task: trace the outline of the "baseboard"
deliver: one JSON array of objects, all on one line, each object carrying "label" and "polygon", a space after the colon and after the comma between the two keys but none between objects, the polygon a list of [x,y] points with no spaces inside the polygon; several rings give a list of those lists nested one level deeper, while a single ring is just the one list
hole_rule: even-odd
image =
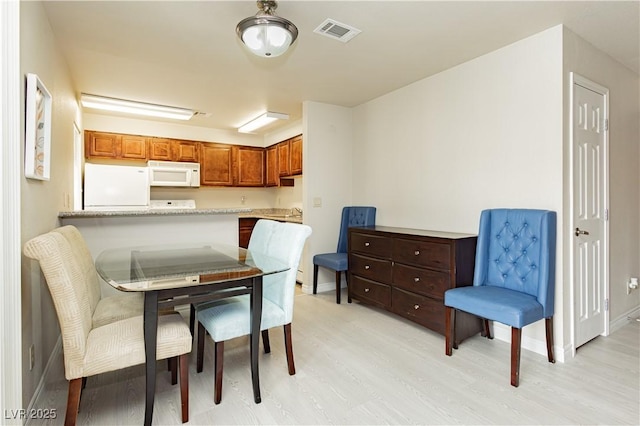
[{"label": "baseboard", "polygon": [[[335,281],[331,281],[333,282],[318,283],[317,290],[318,293],[327,292],[332,291],[330,292],[335,292]],[[309,294],[313,294],[313,283],[303,283],[301,287],[303,293]],[[346,284],[343,279],[342,288],[346,288]]]},{"label": "baseboard", "polygon": [[631,309],[621,315],[609,323],[609,334],[611,334],[635,320],[640,317],[640,306]]},{"label": "baseboard", "polygon": [[[547,357],[546,341],[532,338],[523,334],[521,340],[521,348],[532,351],[545,357]],[[493,322],[493,332],[494,338],[511,344],[511,327],[506,326],[497,322]],[[566,359],[570,359],[571,347],[559,347],[554,344],[553,350],[556,362],[564,363]]]},{"label": "baseboard", "polygon": [[[53,349],[45,367],[43,373],[31,399],[27,408],[27,412],[31,412],[35,407],[35,405],[39,398],[44,388],[56,358],[60,356],[60,352],[62,351],[62,342],[60,335]],[[31,418],[27,417],[25,424],[26,425],[30,424],[30,419]]]}]

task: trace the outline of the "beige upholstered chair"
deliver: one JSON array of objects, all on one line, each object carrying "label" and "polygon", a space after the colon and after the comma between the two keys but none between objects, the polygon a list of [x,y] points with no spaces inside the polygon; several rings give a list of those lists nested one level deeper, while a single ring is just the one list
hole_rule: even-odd
[{"label": "beige upholstered chair", "polygon": [[[70,381],[65,424],[75,424],[84,380],[86,377],[145,363],[145,354],[143,330],[142,299],[116,296],[101,300],[95,268],[80,234],[75,228],[66,226],[36,237],[26,243],[23,250],[25,255],[39,261],[53,300],[61,328],[66,379]],[[157,359],[178,358],[182,406],[182,422],[188,421],[188,354],[191,350],[192,340],[189,328],[179,314],[162,315],[158,320]]]},{"label": "beige upholstered chair", "polygon": [[[292,345],[291,324],[293,317],[294,298],[297,270],[305,242],[312,231],[308,225],[284,223],[263,219],[258,221],[252,233],[249,244],[249,249],[257,265],[260,266],[262,254],[288,264],[290,269],[284,272],[263,276],[263,301],[261,326],[264,349],[266,353],[270,352],[268,329],[283,325],[285,346],[289,375],[295,375],[295,369]],[[206,330],[213,339],[215,348],[215,371],[214,403],[219,404],[221,400],[223,365],[224,341],[234,338],[250,334],[250,309],[249,294],[225,299],[211,303],[204,303],[196,308],[198,324],[197,373],[203,370],[204,337]]]}]

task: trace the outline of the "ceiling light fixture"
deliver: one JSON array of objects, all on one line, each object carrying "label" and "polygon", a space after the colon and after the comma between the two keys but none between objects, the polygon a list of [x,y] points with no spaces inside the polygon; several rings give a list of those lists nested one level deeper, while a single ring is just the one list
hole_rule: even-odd
[{"label": "ceiling light fixture", "polygon": [[144,103],[120,99],[92,95],[83,93],[81,96],[81,103],[83,107],[109,111],[148,116],[173,119],[182,120],[188,120],[192,118],[195,113],[193,110],[153,104]]},{"label": "ceiling light fixture", "polygon": [[266,112],[261,115],[238,128],[238,132],[243,133],[250,133],[257,129],[265,126],[279,119],[288,119],[290,115],[281,113],[273,112]]},{"label": "ceiling light fixture", "polygon": [[258,56],[269,57],[276,57],[286,52],[290,45],[294,43],[298,35],[298,29],[293,23],[286,19],[275,15],[275,11],[277,8],[277,1],[273,0],[260,0],[256,2],[259,12],[254,16],[246,18],[239,22],[236,28],[236,32],[238,36],[251,52]]}]

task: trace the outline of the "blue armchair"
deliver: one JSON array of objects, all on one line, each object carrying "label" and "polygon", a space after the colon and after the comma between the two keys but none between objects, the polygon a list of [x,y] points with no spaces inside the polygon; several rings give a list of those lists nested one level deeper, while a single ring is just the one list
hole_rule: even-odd
[{"label": "blue armchair", "polygon": [[488,320],[497,321],[512,327],[511,354],[511,385],[517,387],[519,383],[519,371],[522,327],[545,318],[548,361],[554,364],[553,343],[553,326],[555,279],[556,213],[551,211],[526,209],[494,209],[482,211],[477,246],[473,286],[455,288],[445,292],[445,355],[452,355],[452,347],[457,347],[455,336],[455,311],[462,310],[484,319],[484,333],[491,339]]},{"label": "blue armchair", "polygon": [[348,244],[348,228],[355,226],[371,226],[375,225],[376,208],[367,206],[343,207],[342,214],[341,225],[336,253],[330,253],[318,254],[313,257],[314,271],[313,294],[317,294],[317,287],[318,269],[320,266],[335,271],[336,287],[336,303],[340,305],[341,283],[341,272],[345,272],[345,277],[347,276],[348,264],[347,248]]}]

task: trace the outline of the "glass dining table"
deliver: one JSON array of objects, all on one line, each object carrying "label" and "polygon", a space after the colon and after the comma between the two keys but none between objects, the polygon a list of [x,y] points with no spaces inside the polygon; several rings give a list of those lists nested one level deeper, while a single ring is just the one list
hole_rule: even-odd
[{"label": "glass dining table", "polygon": [[285,271],[289,269],[287,264],[270,256],[231,245],[205,243],[198,243],[151,246],[123,247],[102,251],[96,259],[96,268],[100,277],[117,290],[128,292],[142,292],[144,296],[144,332],[146,376],[145,425],[150,425],[152,420],[156,381],[156,353],[158,312],[177,306],[190,305],[190,327],[193,334],[195,317],[194,304],[246,294],[250,295],[250,320],[251,329],[250,344],[252,383],[255,403],[261,403],[259,380],[258,353],[262,307],[262,276]]}]

